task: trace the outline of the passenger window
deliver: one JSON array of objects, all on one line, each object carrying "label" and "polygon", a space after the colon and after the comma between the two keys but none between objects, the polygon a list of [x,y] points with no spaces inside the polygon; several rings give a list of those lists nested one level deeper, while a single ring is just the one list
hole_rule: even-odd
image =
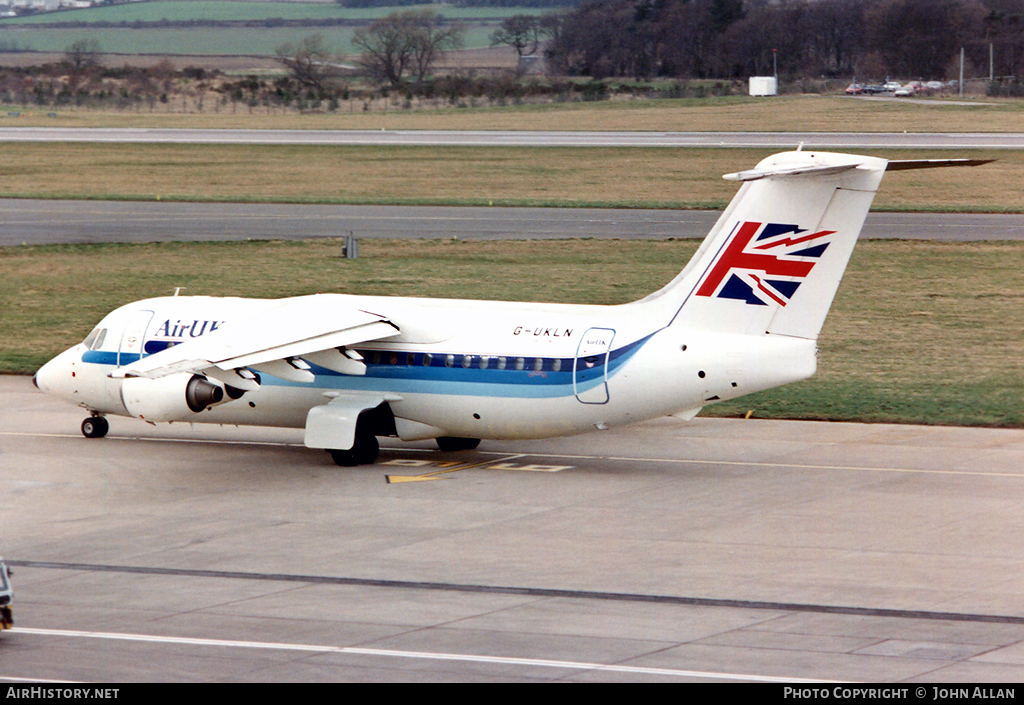
[{"label": "passenger window", "polygon": [[432,362],[432,356],[429,352],[423,355],[422,362],[423,366],[430,366]]},{"label": "passenger window", "polygon": [[543,369],[544,359],[542,358],[536,358],[533,367],[534,371],[540,371]]},{"label": "passenger window", "polygon": [[472,365],[473,355],[464,355],[462,359],[462,368],[470,368]]},{"label": "passenger window", "polygon": [[455,359],[453,354],[449,354],[446,356],[445,363],[446,367],[453,367],[454,363],[454,359]]},{"label": "passenger window", "polygon": [[499,355],[497,365],[497,369],[502,370],[506,369],[507,361],[506,357],[500,356]]},{"label": "passenger window", "polygon": [[556,372],[560,371],[562,366],[562,362],[561,358],[553,359],[552,367],[552,371]]},{"label": "passenger window", "polygon": [[516,370],[525,370],[525,359],[521,357],[516,358],[515,367]]},{"label": "passenger window", "polygon": [[415,361],[415,354],[411,352],[408,352],[406,356],[406,365],[409,366],[413,365]]},{"label": "passenger window", "polygon": [[488,356],[481,356],[479,365],[480,369],[486,369],[489,367],[489,363],[490,357]]}]

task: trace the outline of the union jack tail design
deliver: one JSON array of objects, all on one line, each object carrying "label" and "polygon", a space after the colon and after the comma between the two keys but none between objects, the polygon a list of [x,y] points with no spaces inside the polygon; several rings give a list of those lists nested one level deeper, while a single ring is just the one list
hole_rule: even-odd
[{"label": "union jack tail design", "polygon": [[696,296],[736,299],[752,305],[768,306],[774,304],[783,307],[788,303],[830,244],[830,237],[836,231],[826,230],[810,233],[796,225],[747,221],[739,224],[733,236],[696,291]]}]

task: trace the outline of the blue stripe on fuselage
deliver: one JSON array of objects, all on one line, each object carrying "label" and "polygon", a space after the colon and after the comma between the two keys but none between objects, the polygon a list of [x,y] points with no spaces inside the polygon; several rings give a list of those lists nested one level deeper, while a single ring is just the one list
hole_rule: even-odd
[{"label": "blue stripe on fuselage", "polygon": [[[346,375],[312,364],[311,369],[316,378],[313,383],[298,383],[263,374],[263,383],[272,386],[331,388],[418,393],[533,398],[571,396],[602,383],[605,378],[602,366],[574,373],[575,358],[543,358],[543,370],[533,370],[533,364],[537,357],[506,356],[506,369],[496,369],[498,356],[489,356],[488,368],[479,368],[481,356],[473,354],[471,367],[462,367],[463,354],[453,354],[452,366],[446,365],[448,353],[430,353],[430,365],[423,364],[426,353],[386,349],[362,350],[367,369],[365,376]],[[608,356],[607,377],[611,378],[654,334],[611,351]],[[86,351],[81,358],[84,363],[117,366],[119,353],[106,351]],[[139,354],[121,353],[121,365],[129,364],[139,359]],[[524,369],[514,369],[518,357],[524,358]],[[561,369],[556,372],[553,368],[554,359],[560,359]],[[411,354],[411,365],[405,362]],[[375,364],[372,359],[383,360]]]}]

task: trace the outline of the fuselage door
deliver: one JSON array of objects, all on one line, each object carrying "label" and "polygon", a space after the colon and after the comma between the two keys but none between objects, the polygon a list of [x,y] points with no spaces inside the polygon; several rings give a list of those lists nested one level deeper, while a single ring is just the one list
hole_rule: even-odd
[{"label": "fuselage door", "polygon": [[122,334],[118,354],[118,366],[124,366],[136,361],[140,358],[143,348],[145,333],[154,314],[152,310],[140,310],[132,314]]},{"label": "fuselage door", "polygon": [[583,403],[596,404],[608,403],[609,397],[607,382],[607,362],[615,332],[613,329],[591,328],[585,332],[578,348],[574,363],[574,391],[578,400]]}]

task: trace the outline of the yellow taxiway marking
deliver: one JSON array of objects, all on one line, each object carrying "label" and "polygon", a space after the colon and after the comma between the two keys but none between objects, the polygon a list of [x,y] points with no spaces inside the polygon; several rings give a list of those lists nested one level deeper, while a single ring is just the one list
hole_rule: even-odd
[{"label": "yellow taxiway marking", "polygon": [[472,464],[466,464],[459,461],[448,461],[436,462],[429,460],[397,458],[379,463],[381,465],[414,468],[438,468],[437,470],[420,475],[386,475],[385,478],[388,483],[427,481],[438,479],[442,476],[463,470],[477,468],[531,472],[558,472],[575,467],[571,465],[558,465],[526,464],[514,463],[509,461],[534,454],[518,454]]},{"label": "yellow taxiway marking", "polygon": [[388,484],[428,481],[439,479],[445,475],[469,469],[487,466],[491,464],[523,457],[526,454],[519,454],[501,458],[475,463],[464,463],[460,461],[444,461],[439,463],[430,461],[397,459],[380,463],[384,465],[395,465],[405,467],[437,467],[437,470],[420,475],[385,475],[385,479]]}]

